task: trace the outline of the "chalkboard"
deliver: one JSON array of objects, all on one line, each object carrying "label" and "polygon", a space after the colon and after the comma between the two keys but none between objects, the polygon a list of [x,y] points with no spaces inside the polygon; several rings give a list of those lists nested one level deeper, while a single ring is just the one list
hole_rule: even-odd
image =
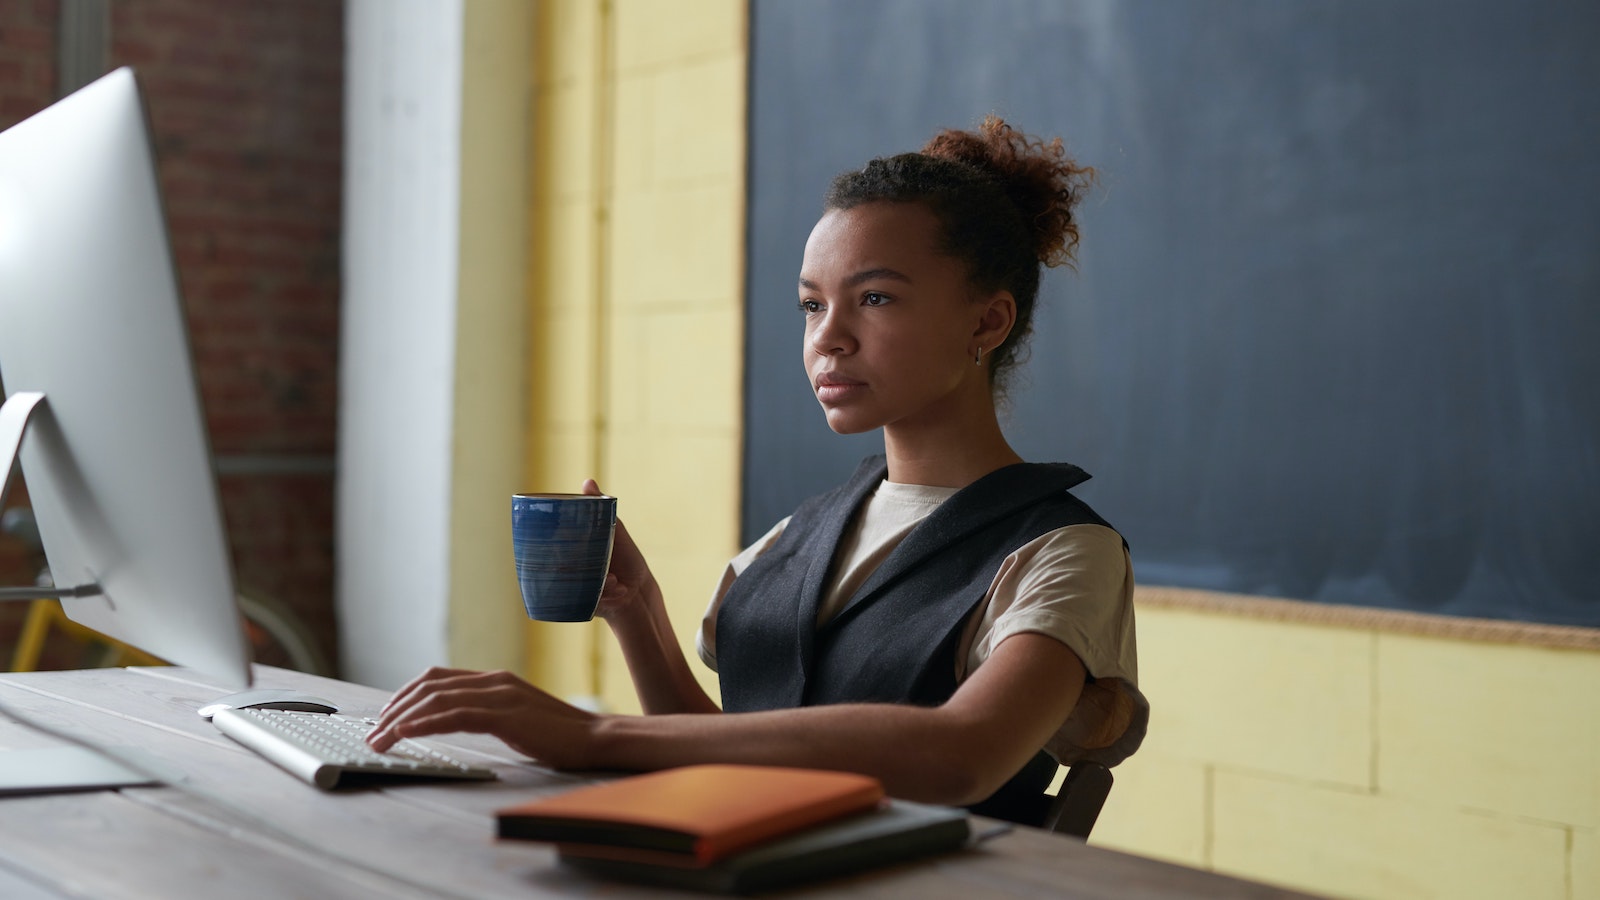
[{"label": "chalkboard", "polygon": [[794,288],[803,246],[829,178],[874,156],[916,149],[941,126],[970,127],[992,111],[1031,133],[1064,137],[1073,156],[1098,168],[1101,183],[1085,208],[1079,272],[1047,272],[1026,378],[1014,394],[1007,432],[1025,458],[1077,462],[1096,477],[1078,491],[1127,536],[1141,583],[1557,624],[1600,625],[1600,13],[1600,4],[1549,0],[1416,2],[1197,0],[754,0],[752,7],[743,535],[752,540],[803,498],[844,479],[880,436],[840,438],[828,430],[803,375]]}]

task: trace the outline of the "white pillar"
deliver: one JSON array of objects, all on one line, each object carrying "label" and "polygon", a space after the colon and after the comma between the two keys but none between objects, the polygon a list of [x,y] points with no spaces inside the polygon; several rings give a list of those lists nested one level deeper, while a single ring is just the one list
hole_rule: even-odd
[{"label": "white pillar", "polygon": [[[350,680],[383,687],[396,687],[430,664],[517,667],[522,643],[521,614],[509,557],[509,498],[521,475],[525,420],[522,349],[524,339],[528,5],[521,2],[473,3],[470,13],[462,0],[350,0],[347,4],[344,221],[336,587],[342,675]],[[476,46],[465,70],[493,82],[475,86],[463,76],[467,32]],[[473,90],[468,125],[463,132],[463,88]],[[503,30],[485,26],[484,16],[507,20]],[[484,47],[482,36],[498,34],[503,45]]]}]

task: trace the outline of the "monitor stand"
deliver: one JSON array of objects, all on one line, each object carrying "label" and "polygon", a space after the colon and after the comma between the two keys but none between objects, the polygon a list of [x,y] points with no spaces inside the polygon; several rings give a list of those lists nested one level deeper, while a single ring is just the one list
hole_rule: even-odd
[{"label": "monitor stand", "polygon": [[[17,458],[20,452],[22,438],[31,417],[37,410],[47,408],[44,393],[18,391],[0,405],[0,509],[4,504]],[[65,588],[49,586],[21,587],[0,587],[0,602],[95,596],[103,593],[96,583]]]},{"label": "monitor stand", "polygon": [[[137,768],[87,746],[69,745],[33,749],[0,749],[0,797],[21,794],[90,790],[162,783],[159,778]],[[44,393],[20,391],[0,405],[0,508],[6,497],[24,433],[32,415],[46,406]],[[99,585],[90,584],[65,589],[50,587],[0,588],[0,601],[49,599],[90,596],[101,593]],[[4,715],[28,727],[33,727],[9,710],[3,710]]]},{"label": "monitor stand", "polygon": [[[32,749],[0,749],[0,798],[18,795],[59,793],[141,786],[155,786],[165,783],[161,777],[84,746],[61,745]],[[142,766],[149,767],[149,761],[140,760]],[[123,748],[123,752],[131,752],[131,748]]]}]

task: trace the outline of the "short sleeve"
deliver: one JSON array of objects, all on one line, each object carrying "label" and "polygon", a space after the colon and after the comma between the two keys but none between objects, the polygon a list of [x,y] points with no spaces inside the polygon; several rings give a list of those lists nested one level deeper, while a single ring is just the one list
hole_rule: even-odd
[{"label": "short sleeve", "polygon": [[773,546],[781,535],[791,518],[785,517],[776,524],[765,534],[730,560],[716,586],[710,601],[702,617],[700,628],[696,636],[696,651],[703,663],[713,671],[717,671],[716,654],[716,620],[723,598],[738,576],[756,559]]},{"label": "short sleeve", "polygon": [[969,624],[956,676],[962,679],[981,665],[1004,640],[1018,633],[1040,633],[1054,638],[1074,650],[1091,676],[1076,707],[1044,748],[1064,764],[1087,758],[1112,766],[1133,753],[1142,741],[1148,720],[1149,704],[1137,687],[1137,658],[1132,597],[1134,582],[1131,562],[1120,534],[1100,524],[1067,526],[1037,538],[1007,557],[992,582],[986,607]]}]

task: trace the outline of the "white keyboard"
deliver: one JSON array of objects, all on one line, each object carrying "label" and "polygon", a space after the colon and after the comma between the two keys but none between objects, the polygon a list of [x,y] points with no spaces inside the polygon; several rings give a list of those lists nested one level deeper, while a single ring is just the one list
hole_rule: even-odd
[{"label": "white keyboard", "polygon": [[223,733],[301,779],[323,789],[335,788],[345,775],[386,776],[485,780],[497,777],[487,767],[465,764],[414,740],[404,739],[384,753],[376,753],[364,741],[375,720],[320,713],[262,709],[224,709],[213,715],[212,722]]}]

